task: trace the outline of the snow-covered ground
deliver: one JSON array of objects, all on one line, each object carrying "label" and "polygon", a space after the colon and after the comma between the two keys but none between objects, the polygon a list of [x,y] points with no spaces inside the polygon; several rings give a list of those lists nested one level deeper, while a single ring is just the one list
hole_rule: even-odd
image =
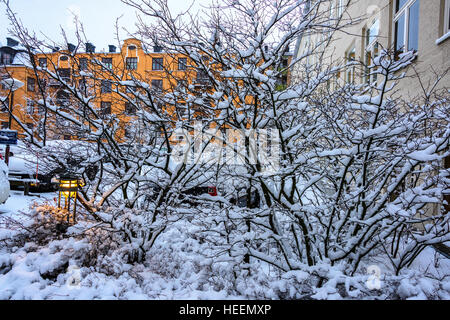
[{"label": "snow-covered ground", "polygon": [[[368,299],[426,299],[431,297],[437,299],[450,299],[450,261],[429,247],[423,251],[410,268],[397,277],[393,276],[384,259],[371,261],[379,270],[380,274],[374,290],[370,291],[370,274],[359,275],[351,279],[344,276],[339,270],[339,266],[328,271],[330,278],[321,288],[311,288],[310,294],[302,294],[301,289],[308,280],[310,270],[290,272],[283,274],[270,269],[262,263],[253,262],[251,276],[233,275],[233,266],[225,261],[220,262],[205,258],[205,254],[210,250],[207,243],[202,243],[187,235],[195,233],[195,226],[186,221],[178,221],[162,235],[149,253],[145,262],[141,264],[128,264],[121,259],[120,254],[104,255],[99,254],[95,264],[91,266],[79,266],[80,258],[92,249],[92,243],[87,238],[79,237],[55,239],[45,245],[28,242],[23,247],[9,248],[2,247],[2,238],[17,235],[6,228],[11,218],[26,225],[29,218],[26,214],[34,204],[54,203],[55,193],[41,193],[40,197],[32,196],[24,196],[22,191],[12,191],[11,196],[5,204],[0,206],[0,288],[0,299],[203,299],[296,299],[304,297],[323,299],[361,298]],[[342,298],[341,290],[347,290],[347,294]]]},{"label": "snow-covered ground", "polygon": [[4,204],[0,205],[0,217],[14,217],[20,219],[24,217],[19,212],[28,212],[31,205],[36,204],[43,203],[47,201],[54,201],[57,196],[57,192],[43,193],[33,193],[29,196],[25,196],[22,190],[10,190],[10,196]]}]

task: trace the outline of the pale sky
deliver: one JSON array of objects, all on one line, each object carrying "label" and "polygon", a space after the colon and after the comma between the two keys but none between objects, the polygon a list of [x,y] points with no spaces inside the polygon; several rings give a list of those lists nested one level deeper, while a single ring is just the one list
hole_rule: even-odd
[{"label": "pale sky", "polygon": [[[18,16],[26,27],[34,31],[40,36],[40,31],[51,39],[55,39],[59,42],[63,41],[61,34],[61,26],[65,29],[70,41],[76,42],[73,34],[74,32],[73,15],[70,11],[78,15],[83,23],[87,37],[96,47],[96,51],[107,50],[109,44],[117,45],[114,26],[116,18],[123,15],[119,22],[121,27],[125,27],[131,32],[135,32],[136,13],[134,9],[124,4],[119,0],[10,0],[10,4],[13,10]],[[4,5],[0,3],[0,44],[5,45],[8,34],[9,22],[6,18]],[[175,11],[187,9],[193,0],[168,0],[170,7]],[[196,3],[193,8],[197,11],[200,7],[200,3],[207,3],[207,0],[196,0]],[[127,37],[126,31],[122,31],[120,35],[122,39]]]}]

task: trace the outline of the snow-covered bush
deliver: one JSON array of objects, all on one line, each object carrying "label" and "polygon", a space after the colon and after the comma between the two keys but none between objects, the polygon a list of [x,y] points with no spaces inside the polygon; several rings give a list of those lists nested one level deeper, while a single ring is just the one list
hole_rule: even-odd
[{"label": "snow-covered bush", "polygon": [[[74,228],[91,246],[91,263],[100,273],[120,278],[122,274],[133,271],[133,279],[149,292],[143,272],[150,269],[152,276],[187,281],[163,288],[174,291],[192,282],[194,292],[218,292],[252,298],[371,298],[377,296],[400,298],[422,297],[427,298],[447,297],[448,281],[420,281],[418,274],[402,273],[431,245],[450,240],[449,215],[442,200],[449,187],[449,169],[441,165],[449,153],[450,136],[448,92],[424,91],[422,99],[403,99],[395,95],[397,82],[405,81],[403,72],[416,59],[414,51],[399,55],[383,49],[370,67],[352,61],[378,80],[363,84],[343,83],[329,84],[346,66],[325,66],[325,58],[312,65],[306,54],[285,65],[286,51],[297,39],[312,32],[322,32],[324,40],[307,54],[319,54],[333,33],[344,27],[340,21],[332,21],[318,9],[321,0],[306,8],[303,1],[223,0],[202,17],[173,16],[165,0],[145,1],[123,0],[157,22],[151,25],[141,23],[138,35],[148,45],[156,39],[165,52],[189,57],[191,70],[207,80],[208,89],[196,90],[194,85],[166,92],[155,91],[142,79],[123,80],[121,70],[110,69],[108,77],[118,89],[114,92],[136,109],[136,133],[120,140],[120,121],[116,115],[103,117],[92,103],[94,93],[81,89],[54,71],[35,66],[36,71],[57,82],[74,103],[61,109],[48,91],[42,91],[39,104],[52,116],[70,123],[68,134],[79,136],[93,142],[81,149],[84,153],[78,173],[84,175],[87,185],[80,193],[82,219]],[[242,132],[242,160],[239,166],[210,162],[175,161],[171,139],[181,129],[193,132],[192,119],[176,118],[169,110],[180,112],[180,100],[204,110],[201,132],[212,128],[213,135],[201,141],[190,141],[188,150],[194,148],[202,155],[223,128]],[[252,157],[250,131],[270,131],[276,151],[277,170],[264,172],[266,158]],[[378,291],[367,290],[365,269],[382,256],[388,272],[383,280],[388,286]],[[222,197],[182,197],[188,187],[211,182],[224,185]],[[35,52],[44,53],[43,45],[18,22],[10,11],[10,17],[20,40]],[[305,77],[286,86],[279,86],[279,78],[296,64],[306,69]],[[257,207],[248,201],[245,208],[238,208],[237,188],[245,190],[247,201],[257,189],[262,205]],[[92,73],[84,74],[94,83],[102,80],[101,63],[93,58]],[[42,150],[48,150],[45,135],[38,139],[29,131],[29,141]],[[47,152],[48,157],[61,160],[66,151],[63,147],[60,154],[54,150]],[[185,152],[180,157],[187,161],[191,153]],[[274,277],[264,271],[274,267]],[[130,85],[133,93],[123,94]],[[196,204],[188,208],[183,201]],[[137,263],[134,272],[131,263]]]}]

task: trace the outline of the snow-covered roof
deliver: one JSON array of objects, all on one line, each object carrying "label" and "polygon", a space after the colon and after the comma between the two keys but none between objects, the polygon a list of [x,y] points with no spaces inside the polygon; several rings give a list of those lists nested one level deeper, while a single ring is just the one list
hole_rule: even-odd
[{"label": "snow-covered roof", "polygon": [[14,57],[12,64],[15,65],[24,65],[31,68],[33,67],[29,59],[28,53],[24,52],[17,52],[15,56]]}]

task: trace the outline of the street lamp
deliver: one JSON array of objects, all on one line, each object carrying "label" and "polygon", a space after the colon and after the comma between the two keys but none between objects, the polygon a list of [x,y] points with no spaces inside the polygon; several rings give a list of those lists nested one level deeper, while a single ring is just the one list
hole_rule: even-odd
[{"label": "street lamp", "polygon": [[[77,196],[79,187],[83,187],[85,184],[83,179],[74,174],[66,173],[68,174],[63,174],[56,180],[59,185],[58,204],[58,209],[62,209],[67,212],[67,223],[73,222],[74,224],[76,221],[76,212]],[[62,207],[62,203],[61,198],[64,198],[64,207]],[[73,211],[71,214],[71,205],[73,205]]]},{"label": "street lamp", "polygon": [[[8,129],[10,130],[12,126],[12,117],[14,98],[14,92],[18,89],[24,86],[24,83],[16,79],[12,78],[2,79],[2,84],[10,90],[11,90],[9,108],[9,112]],[[9,163],[10,146],[11,145],[7,144],[5,150],[5,162],[7,166]]]}]

